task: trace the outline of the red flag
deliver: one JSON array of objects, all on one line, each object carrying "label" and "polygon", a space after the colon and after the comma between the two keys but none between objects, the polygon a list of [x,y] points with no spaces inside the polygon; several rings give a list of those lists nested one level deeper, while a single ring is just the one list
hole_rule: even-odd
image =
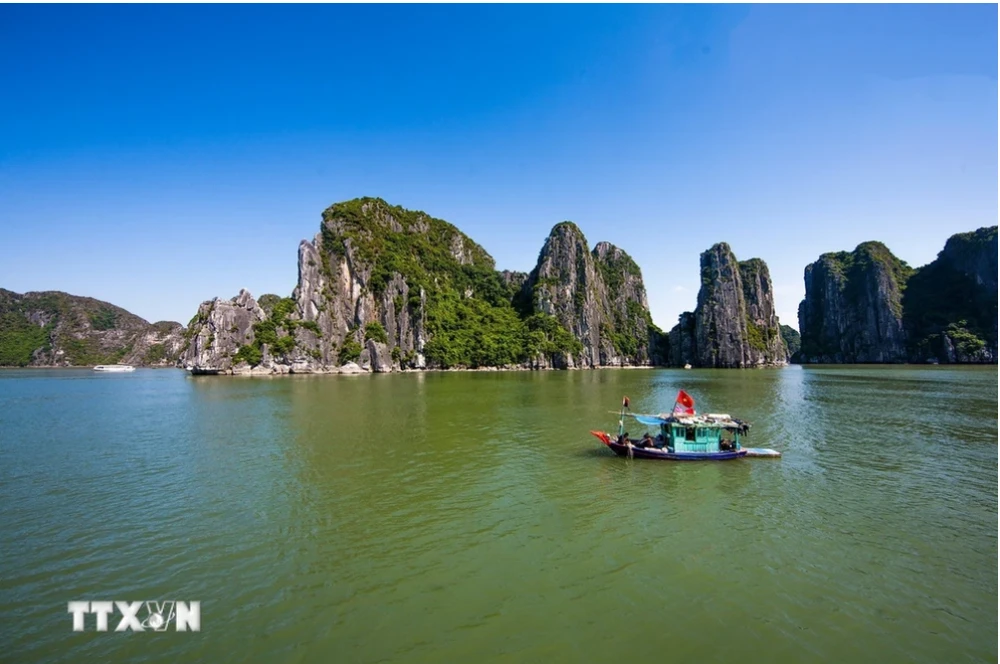
[{"label": "red flag", "polygon": [[626,395],[623,399],[623,408],[628,409],[630,406],[630,402],[627,396]]},{"label": "red flag", "polygon": [[675,400],[674,413],[677,414],[684,414],[693,415],[695,412],[694,407],[695,403],[693,398],[683,390],[680,390]]},{"label": "red flag", "polygon": [[610,436],[606,433],[598,431],[591,431],[590,433],[599,439],[605,444],[610,444],[611,440]]}]

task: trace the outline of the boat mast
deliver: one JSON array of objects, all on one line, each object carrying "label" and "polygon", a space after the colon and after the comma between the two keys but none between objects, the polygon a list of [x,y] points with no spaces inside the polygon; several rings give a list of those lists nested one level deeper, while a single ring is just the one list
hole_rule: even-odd
[{"label": "boat mast", "polygon": [[628,398],[626,395],[623,399],[619,420],[619,431],[618,435],[620,439],[624,433],[624,418],[625,410],[629,407],[630,403]]}]

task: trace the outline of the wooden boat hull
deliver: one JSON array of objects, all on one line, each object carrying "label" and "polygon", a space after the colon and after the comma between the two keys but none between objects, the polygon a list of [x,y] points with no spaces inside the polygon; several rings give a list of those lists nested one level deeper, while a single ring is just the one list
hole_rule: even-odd
[{"label": "wooden boat hull", "polygon": [[591,432],[617,455],[623,457],[678,461],[693,461],[706,460],[719,461],[739,459],[747,456],[747,450],[743,449],[727,451],[700,453],[687,452],[681,453],[670,452],[666,449],[641,447],[634,444],[630,447],[616,442],[608,434],[601,432]]},{"label": "wooden boat hull", "polygon": [[606,445],[619,456],[626,457],[630,455],[634,458],[654,459],[678,461],[691,461],[706,460],[719,461],[736,459],[746,456],[746,450],[739,450],[699,453],[694,452],[676,453],[670,452],[666,449],[638,447],[634,445],[630,447],[612,441]]}]

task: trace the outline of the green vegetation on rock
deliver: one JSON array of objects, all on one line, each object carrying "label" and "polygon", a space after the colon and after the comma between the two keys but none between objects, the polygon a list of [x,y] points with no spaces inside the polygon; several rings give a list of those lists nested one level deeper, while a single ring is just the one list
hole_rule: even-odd
[{"label": "green vegetation on rock", "polygon": [[384,344],[388,343],[388,339],[387,334],[383,326],[378,322],[370,322],[365,327],[365,341],[372,340]]},{"label": "green vegetation on rock", "polygon": [[619,292],[624,282],[624,275],[630,275],[637,278],[641,278],[641,269],[629,255],[622,251],[609,253],[604,260],[600,259],[595,249],[593,256],[609,293],[615,294]]},{"label": "green vegetation on rock", "polygon": [[956,347],[959,352],[966,356],[972,356],[984,349],[986,345],[986,341],[976,334],[967,329],[968,321],[962,320],[957,323],[951,323],[945,328],[944,332]]},{"label": "green vegetation on rock", "polygon": [[103,301],[56,291],[26,293],[22,295],[0,288],[0,366],[57,365],[84,366],[119,362],[128,357],[130,362],[139,363],[168,361],[166,345],[148,349],[137,357],[130,357],[140,337],[150,333],[164,337],[177,331],[178,324],[165,321],[152,324],[118,307]]},{"label": "green vegetation on rock", "polygon": [[362,349],[361,344],[349,335],[343,342],[337,352],[338,363],[342,365],[350,362],[354,362],[359,359]]},{"label": "green vegetation on rock", "polygon": [[[509,285],[494,268],[494,262],[485,250],[450,224],[417,211],[406,210],[375,198],[364,198],[333,205],[325,211],[321,236],[325,274],[332,274],[330,258],[339,259],[350,254],[353,265],[370,267],[369,289],[380,298],[393,283],[405,282],[409,294],[404,304],[402,291],[391,293],[393,309],[398,316],[405,306],[416,314],[422,305],[428,340],[423,351],[430,366],[453,367],[503,366],[525,362],[540,354],[578,352],[579,342],[551,317],[537,319],[529,301],[516,308],[512,302],[521,292]],[[352,337],[346,338],[338,352],[338,362],[356,361],[362,349]],[[365,326],[364,339],[394,345],[381,324],[374,322]],[[413,362],[416,354],[398,352],[403,365]],[[426,293],[423,305],[419,293]]]},{"label": "green vegetation on rock", "polygon": [[[361,198],[333,205],[323,213],[322,239],[324,248],[336,256],[344,256],[349,244],[355,258],[361,263],[372,266],[368,284],[374,294],[384,293],[395,272],[402,275],[411,291],[431,290],[435,279],[447,278],[450,287],[459,290],[467,288],[478,289],[481,297],[498,296],[505,291],[494,269],[494,263],[485,250],[447,222],[431,217],[420,211],[411,211],[375,198]],[[467,260],[461,262],[452,255],[454,248]]]},{"label": "green vegetation on rock", "polygon": [[258,366],[262,360],[262,351],[255,345],[241,345],[233,358],[233,364],[247,363],[251,366]]},{"label": "green vegetation on rock", "polygon": [[[296,342],[293,333],[298,323],[289,317],[295,310],[295,300],[291,298],[277,298],[269,301],[270,311],[267,319],[253,325],[254,338],[252,346],[241,346],[233,358],[236,363],[245,361],[252,366],[259,364],[263,357],[263,346],[267,345],[274,355],[286,356],[296,349]],[[252,347],[254,352],[243,350]]]},{"label": "green vegetation on rock", "polygon": [[64,352],[64,357],[71,366],[89,366],[101,364],[116,364],[131,350],[131,346],[110,350],[103,349],[97,340],[89,337],[80,338],[69,335],[63,335],[59,341],[61,347]]},{"label": "green vegetation on rock", "polygon": [[0,314],[0,366],[26,366],[31,362],[33,354],[36,350],[44,349],[48,346],[53,327],[53,323],[43,326],[35,325],[18,312],[7,311]]},{"label": "green vegetation on rock", "polygon": [[750,346],[762,352],[766,352],[767,350],[765,331],[758,327],[748,315],[745,320],[747,336],[747,341]]},{"label": "green vegetation on rock", "polygon": [[786,325],[780,325],[780,329],[782,336],[786,343],[788,350],[789,356],[793,356],[798,353],[801,347],[801,339],[798,331]]},{"label": "green vegetation on rock", "polygon": [[143,361],[148,364],[156,364],[161,362],[166,359],[166,347],[162,344],[151,344],[147,350]]},{"label": "green vegetation on rock", "polygon": [[424,354],[429,362],[446,368],[457,367],[501,366],[521,361],[525,356],[523,332],[524,325],[511,307],[498,306],[477,298],[466,298],[455,292],[436,292],[432,298],[433,306],[428,306],[427,325],[430,338],[424,348]]},{"label": "green vegetation on rock", "polygon": [[283,298],[275,294],[265,294],[258,298],[257,301],[258,305],[263,309],[266,314],[270,315],[274,308]]},{"label": "green vegetation on rock", "polygon": [[545,355],[567,354],[576,355],[583,351],[582,343],[565,328],[553,316],[538,312],[529,317],[526,322],[527,336],[527,353],[532,356],[540,354]]},{"label": "green vegetation on rock", "polygon": [[117,313],[111,307],[101,307],[89,314],[89,318],[94,329],[103,331],[107,330],[114,329],[118,318]]},{"label": "green vegetation on rock", "polygon": [[314,321],[297,321],[298,328],[299,327],[309,330],[314,333],[318,337],[322,337],[322,333],[321,329],[318,324]]},{"label": "green vegetation on rock", "polygon": [[995,274],[997,226],[952,236],[936,260],[918,270],[910,279],[903,300],[903,319],[909,335],[910,353],[916,359],[929,357],[945,359],[945,336],[949,339],[957,351],[967,357],[973,356],[988,346],[995,347],[997,342],[995,334],[998,311],[996,289],[980,285],[970,273],[959,268],[975,266],[980,257],[992,253],[994,264],[987,268]]},{"label": "green vegetation on rock", "polygon": [[290,335],[286,335],[278,338],[273,347],[273,352],[278,355],[287,355],[294,350],[296,346],[296,342],[294,337]]},{"label": "green vegetation on rock", "polygon": [[[914,271],[906,262],[894,256],[882,242],[871,241],[862,243],[852,252],[841,252],[824,254],[821,258],[826,258],[832,271],[844,277],[841,286],[849,303],[859,303],[867,290],[866,275],[871,273],[876,266],[881,266],[891,278],[900,293],[904,292],[909,278],[913,275]],[[894,298],[889,302],[896,317],[902,315],[902,300]]]}]

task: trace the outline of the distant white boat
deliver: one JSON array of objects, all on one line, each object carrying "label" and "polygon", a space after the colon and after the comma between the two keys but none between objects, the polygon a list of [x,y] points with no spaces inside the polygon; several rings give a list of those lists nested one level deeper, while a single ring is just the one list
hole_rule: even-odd
[{"label": "distant white boat", "polygon": [[113,365],[98,365],[94,367],[93,371],[114,372],[130,372],[135,370],[135,367],[130,365],[115,364]]},{"label": "distant white boat", "polygon": [[691,364],[688,363],[684,365],[684,369],[690,369],[692,368]]}]

